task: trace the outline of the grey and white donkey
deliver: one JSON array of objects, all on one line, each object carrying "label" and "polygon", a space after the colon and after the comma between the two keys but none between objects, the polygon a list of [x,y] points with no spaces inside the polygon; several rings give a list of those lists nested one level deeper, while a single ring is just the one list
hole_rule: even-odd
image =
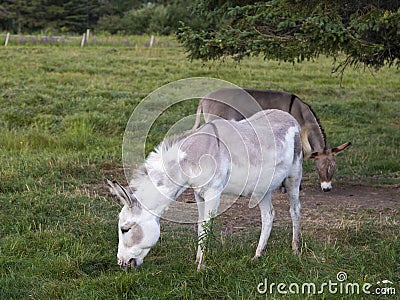
[{"label": "grey and white donkey", "polygon": [[252,115],[261,110],[272,109],[278,109],[290,113],[298,122],[301,128],[301,138],[302,142],[304,159],[315,159],[316,170],[319,176],[321,188],[325,193],[332,189],[332,178],[336,169],[336,155],[352,144],[348,142],[333,148],[330,147],[323,129],[316,115],[310,106],[295,95],[287,92],[272,90],[260,90],[233,88],[224,88],[212,92],[201,99],[198,106],[195,124],[192,129],[199,127],[202,111],[206,122],[219,118],[239,120]]},{"label": "grey and white donkey", "polygon": [[[145,257],[158,240],[160,235],[160,218],[172,202],[187,188],[193,188],[198,208],[198,237],[204,237],[204,226],[212,217],[217,215],[221,194],[225,193],[250,197],[250,206],[258,205],[261,212],[262,228],[254,258],[259,257],[265,247],[270,234],[274,217],[274,211],[271,201],[271,194],[283,181],[288,193],[293,229],[292,249],[297,254],[299,246],[299,234],[300,212],[299,189],[302,173],[302,150],[299,124],[290,114],[277,110],[265,110],[257,113],[250,118],[241,121],[215,120],[204,125],[195,131],[176,138],[166,138],[147,158],[144,165],[126,189],[116,182],[106,181],[112,194],[116,195],[123,205],[118,222],[119,241],[117,257],[119,266],[126,268],[129,266],[134,267],[141,265]],[[204,266],[204,254],[199,242],[197,255],[198,270]]]}]

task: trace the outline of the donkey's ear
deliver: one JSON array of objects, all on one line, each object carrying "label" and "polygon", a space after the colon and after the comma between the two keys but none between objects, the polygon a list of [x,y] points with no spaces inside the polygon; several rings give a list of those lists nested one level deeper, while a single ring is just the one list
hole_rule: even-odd
[{"label": "donkey's ear", "polygon": [[116,181],[111,181],[107,179],[105,179],[105,183],[108,185],[110,193],[118,198],[122,205],[126,205],[129,207],[131,207],[133,203],[133,200],[129,192]]},{"label": "donkey's ear", "polygon": [[351,142],[347,142],[339,146],[332,149],[332,153],[335,155],[342,151],[348,147],[351,146]]}]

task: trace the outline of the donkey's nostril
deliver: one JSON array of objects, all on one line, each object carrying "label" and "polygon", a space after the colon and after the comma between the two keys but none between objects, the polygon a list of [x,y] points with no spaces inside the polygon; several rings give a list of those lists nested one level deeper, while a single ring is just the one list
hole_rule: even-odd
[{"label": "donkey's nostril", "polygon": [[128,261],[127,266],[133,267],[131,268],[136,268],[137,266],[137,262],[135,258],[132,258]]}]

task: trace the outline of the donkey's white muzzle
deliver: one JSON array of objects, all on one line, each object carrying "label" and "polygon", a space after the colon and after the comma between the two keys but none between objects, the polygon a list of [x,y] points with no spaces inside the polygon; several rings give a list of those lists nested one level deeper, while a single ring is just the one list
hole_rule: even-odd
[{"label": "donkey's white muzzle", "polygon": [[118,265],[125,270],[128,270],[126,269],[131,268],[136,269],[139,265],[137,259],[133,258],[132,258],[128,261],[126,262],[121,259],[118,259]]},{"label": "donkey's white muzzle", "polygon": [[321,182],[321,189],[325,192],[327,192],[331,191],[332,187],[331,181],[327,182]]}]

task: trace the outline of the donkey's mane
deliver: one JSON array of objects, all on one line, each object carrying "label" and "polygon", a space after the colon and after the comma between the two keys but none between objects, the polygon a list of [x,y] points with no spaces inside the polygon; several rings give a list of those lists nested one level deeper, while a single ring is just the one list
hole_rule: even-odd
[{"label": "donkey's mane", "polygon": [[[158,189],[149,189],[149,185],[150,187],[152,182],[158,186],[163,183],[165,175],[165,169],[164,171],[165,164],[168,164],[168,160],[175,157],[174,154],[175,150],[179,150],[180,141],[181,141],[193,132],[189,131],[182,134],[174,135],[165,138],[147,157],[144,163],[136,169],[136,170],[133,174],[133,178],[129,183],[129,187],[132,192],[141,191],[142,194],[145,189],[148,192],[154,191],[158,191]],[[161,206],[156,203],[153,203],[154,207],[161,207],[162,209],[166,209]],[[172,150],[172,157],[168,152]],[[175,193],[182,191],[179,188]]]},{"label": "donkey's mane", "polygon": [[326,135],[324,130],[321,124],[319,119],[315,113],[311,106],[298,97],[296,96],[298,100],[300,100],[301,103],[307,107],[313,116],[321,132],[322,138],[323,136],[324,145],[324,149],[326,149],[328,148],[327,144]]},{"label": "donkey's mane", "polygon": [[186,132],[179,134],[169,136],[165,137],[163,141],[156,147],[155,152],[159,153],[160,152],[167,151],[191,134],[194,132],[192,131],[186,131]]},{"label": "donkey's mane", "polygon": [[148,172],[147,167],[150,165],[148,164],[152,165],[152,162],[156,161],[161,158],[162,153],[164,153],[172,148],[176,145],[181,141],[192,133],[191,131],[188,131],[181,134],[173,135],[164,138],[164,140],[150,153],[146,159],[146,162],[139,167],[136,171],[134,175],[135,180],[134,178],[133,182],[135,182],[141,178],[148,175]]}]

